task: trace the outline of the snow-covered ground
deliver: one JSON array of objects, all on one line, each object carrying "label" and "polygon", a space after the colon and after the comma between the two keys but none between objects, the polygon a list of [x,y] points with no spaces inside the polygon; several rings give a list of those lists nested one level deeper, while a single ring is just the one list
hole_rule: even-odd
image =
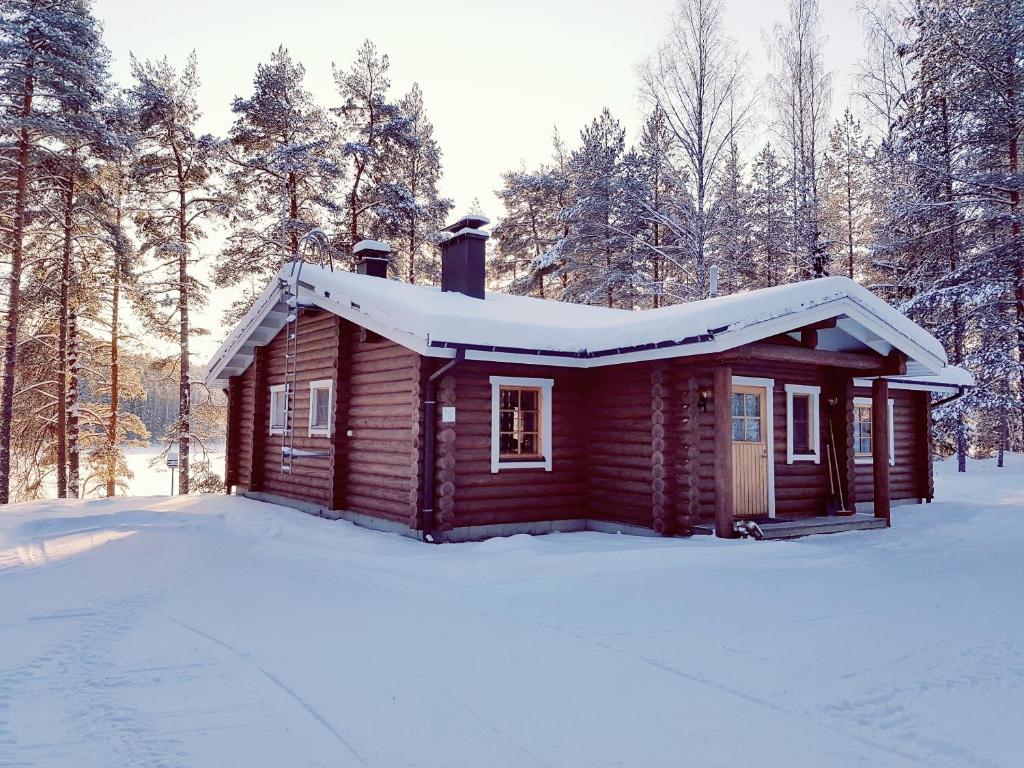
[{"label": "snow-covered ground", "polygon": [[[130,449],[126,451],[126,462],[133,475],[128,481],[128,495],[135,496],[164,495],[169,494],[171,489],[171,470],[167,467],[162,444],[143,448]],[[223,446],[212,447],[209,454],[211,469],[223,477],[224,463],[224,455]],[[176,487],[179,474],[175,471],[174,482]]]},{"label": "snow-covered ground", "polygon": [[1024,460],[1016,455],[1005,471],[974,463],[966,479],[939,468],[939,504],[895,508],[893,529],[774,542],[650,539],[590,533],[500,539],[477,544],[432,546],[233,497],[145,498],[19,505],[0,512],[0,766],[560,766],[1018,766],[1022,759],[1021,713],[1024,709]]}]

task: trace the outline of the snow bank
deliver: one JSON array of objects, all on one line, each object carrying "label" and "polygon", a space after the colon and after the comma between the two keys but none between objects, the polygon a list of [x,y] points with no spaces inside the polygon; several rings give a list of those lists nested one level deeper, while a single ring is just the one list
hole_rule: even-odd
[{"label": "snow bank", "polygon": [[[1010,766],[1019,762],[1019,714],[1024,706],[1024,614],[1017,608],[1024,521],[1022,458],[1001,473],[973,464],[966,480],[939,467],[938,488],[961,491],[964,501],[894,508],[894,528],[777,542],[654,539],[592,533],[519,536],[474,544],[433,546],[234,497],[150,498],[16,505],[0,518],[0,764],[61,766],[160,765],[215,766],[712,766]],[[89,533],[93,539],[51,558],[61,540]]]}]

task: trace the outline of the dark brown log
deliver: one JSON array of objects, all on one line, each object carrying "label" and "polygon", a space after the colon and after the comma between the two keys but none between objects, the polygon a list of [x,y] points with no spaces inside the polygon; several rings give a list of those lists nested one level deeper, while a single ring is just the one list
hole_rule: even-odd
[{"label": "dark brown log", "polygon": [[733,528],[734,522],[732,449],[731,438],[731,413],[732,371],[729,366],[725,365],[714,369],[713,400],[715,463],[715,527],[717,536],[723,538],[732,538],[736,535]]}]

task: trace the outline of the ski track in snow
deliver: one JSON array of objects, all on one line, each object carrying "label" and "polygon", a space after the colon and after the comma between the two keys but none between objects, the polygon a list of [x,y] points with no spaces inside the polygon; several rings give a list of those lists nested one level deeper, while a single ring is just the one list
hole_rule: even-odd
[{"label": "ski track in snow", "polygon": [[0,768],[144,766],[515,766],[888,766],[1011,768],[1021,752],[1016,719],[1024,707],[1024,617],[1014,601],[1022,582],[1018,542],[1024,538],[1024,472],[996,475],[986,469],[956,484],[941,470],[936,485],[956,489],[966,501],[896,509],[893,529],[775,543],[652,540],[597,534],[574,534],[433,547],[236,498],[146,499],[14,506],[0,519]]}]

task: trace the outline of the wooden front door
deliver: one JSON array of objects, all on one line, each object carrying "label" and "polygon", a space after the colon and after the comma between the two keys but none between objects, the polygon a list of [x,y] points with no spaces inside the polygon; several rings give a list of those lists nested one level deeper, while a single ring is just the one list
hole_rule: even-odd
[{"label": "wooden front door", "polygon": [[769,514],[769,475],[768,468],[769,456],[768,435],[770,428],[767,419],[766,399],[768,395],[765,387],[733,385],[731,400],[734,515],[738,517],[764,516]]}]

